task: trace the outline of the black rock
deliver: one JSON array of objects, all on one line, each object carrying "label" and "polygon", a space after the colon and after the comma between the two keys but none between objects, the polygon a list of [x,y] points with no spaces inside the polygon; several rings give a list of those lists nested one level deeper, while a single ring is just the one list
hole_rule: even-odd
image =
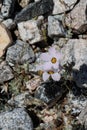
[{"label": "black rock", "polygon": [[53,1],[54,0],[40,0],[42,1],[32,3],[28,5],[23,9],[20,11],[22,12],[20,12],[16,15],[15,20],[17,22],[25,21],[33,18],[37,16],[42,15],[48,13],[50,13],[53,9],[53,4],[54,6]]},{"label": "black rock", "polygon": [[59,82],[50,81],[42,84],[41,85],[37,90],[36,89],[35,97],[49,104],[53,102],[55,102],[61,99],[67,91],[67,89],[65,85],[63,85],[63,83],[61,81]]}]

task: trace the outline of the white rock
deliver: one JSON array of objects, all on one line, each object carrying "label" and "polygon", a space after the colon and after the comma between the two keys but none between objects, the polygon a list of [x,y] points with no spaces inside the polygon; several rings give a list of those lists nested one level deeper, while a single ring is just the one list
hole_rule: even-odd
[{"label": "white rock", "polygon": [[67,43],[62,50],[62,51],[64,55],[63,61],[65,65],[66,64],[68,63],[71,64],[72,62],[76,62],[75,63],[74,69],[75,69],[79,70],[81,66],[81,65],[86,64],[87,66],[87,55],[86,57],[87,53],[87,40],[83,39],[70,39]]},{"label": "white rock", "polygon": [[29,21],[18,23],[18,28],[20,36],[23,41],[29,41],[30,44],[32,44],[42,41],[42,40],[39,29],[38,30],[37,22],[34,20],[29,20]]},{"label": "white rock", "polygon": [[77,1],[78,0],[53,0],[54,4],[53,14],[56,14],[63,13],[68,10],[72,9],[75,4]]},{"label": "white rock", "polygon": [[73,62],[75,64],[72,69],[73,69],[73,78],[77,85],[82,88],[83,87],[87,88],[87,40],[85,39],[70,39],[65,45],[62,50],[63,57],[62,64],[67,64],[68,62],[71,66]]},{"label": "white rock", "polygon": [[[66,19],[65,18],[66,25],[71,27],[75,29],[79,29],[82,25],[87,24],[86,20],[87,22],[87,16],[86,18],[87,14],[87,5],[86,7],[87,3],[87,0],[83,1],[84,0],[80,0],[79,2],[73,9],[69,14],[68,12]],[[86,26],[86,28],[87,28],[87,27]]]}]

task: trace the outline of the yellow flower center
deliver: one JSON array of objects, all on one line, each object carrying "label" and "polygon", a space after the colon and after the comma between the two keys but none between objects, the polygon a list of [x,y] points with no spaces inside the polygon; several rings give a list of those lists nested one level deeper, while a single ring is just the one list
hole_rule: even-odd
[{"label": "yellow flower center", "polygon": [[54,73],[51,69],[49,72],[48,70],[48,74],[53,74]]},{"label": "yellow flower center", "polygon": [[57,61],[57,60],[54,56],[51,60],[51,61],[54,65]]}]

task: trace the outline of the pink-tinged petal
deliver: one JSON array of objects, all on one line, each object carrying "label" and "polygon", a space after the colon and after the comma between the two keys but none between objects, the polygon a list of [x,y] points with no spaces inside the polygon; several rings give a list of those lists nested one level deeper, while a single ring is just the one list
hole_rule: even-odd
[{"label": "pink-tinged petal", "polygon": [[50,56],[49,53],[43,53],[40,55],[40,59],[44,61],[49,61],[50,60]]},{"label": "pink-tinged petal", "polygon": [[56,53],[56,51],[55,47],[50,47],[48,51],[50,55],[51,54],[52,55]]},{"label": "pink-tinged petal", "polygon": [[59,73],[53,73],[55,74],[51,74],[52,79],[55,81],[59,81],[61,77]]},{"label": "pink-tinged petal", "polygon": [[45,62],[43,65],[43,70],[46,71],[50,70],[52,67],[52,66],[51,62]]},{"label": "pink-tinged petal", "polygon": [[59,53],[56,53],[55,57],[58,61],[62,58],[62,54],[58,52]]},{"label": "pink-tinged petal", "polygon": [[47,79],[49,79],[49,75],[50,76],[47,72],[44,72],[42,77],[45,82]]},{"label": "pink-tinged petal", "polygon": [[59,63],[57,62],[54,64],[52,64],[53,69],[59,69]]}]

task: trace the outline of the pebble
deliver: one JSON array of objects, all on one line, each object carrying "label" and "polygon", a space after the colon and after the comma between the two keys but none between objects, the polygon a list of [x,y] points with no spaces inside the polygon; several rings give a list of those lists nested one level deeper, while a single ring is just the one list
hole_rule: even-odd
[{"label": "pebble", "polygon": [[0,84],[3,84],[3,82],[10,80],[13,78],[14,78],[14,76],[12,72],[12,69],[4,62],[3,61],[0,65]]}]

